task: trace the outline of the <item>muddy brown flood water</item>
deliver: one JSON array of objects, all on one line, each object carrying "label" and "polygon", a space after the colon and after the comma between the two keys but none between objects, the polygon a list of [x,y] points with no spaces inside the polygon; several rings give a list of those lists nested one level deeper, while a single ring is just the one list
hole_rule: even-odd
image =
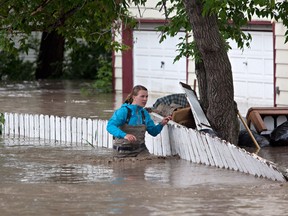
[{"label": "muddy brown flood water", "polygon": [[[50,143],[44,140],[25,139],[16,137],[0,137],[0,215],[120,215],[244,215],[287,215],[288,209],[288,184],[255,177],[241,173],[192,163],[175,157],[167,158],[146,155],[125,160],[113,160],[111,149],[95,148],[85,144],[81,144]],[[114,109],[121,105],[122,96],[110,94],[102,95],[84,96],[80,94],[79,84],[67,82],[52,83],[35,83],[15,84],[0,86],[0,112],[38,113],[64,116],[68,115],[106,119],[110,117]],[[268,148],[260,149],[259,155],[284,167],[288,167],[288,148]]]}]

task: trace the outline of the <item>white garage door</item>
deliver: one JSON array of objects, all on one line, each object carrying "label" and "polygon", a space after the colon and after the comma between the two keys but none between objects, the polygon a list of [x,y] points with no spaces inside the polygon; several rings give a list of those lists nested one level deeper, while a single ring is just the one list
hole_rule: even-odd
[{"label": "white garage door", "polygon": [[[273,106],[273,37],[272,32],[261,32],[251,31],[252,41],[249,48],[245,48],[244,51],[238,49],[235,42],[231,41],[229,45],[233,48],[228,53],[232,67],[234,83],[234,89],[235,99],[238,104],[238,107],[241,113],[246,114],[248,108],[254,106]],[[133,34],[134,44],[133,54],[134,76],[134,84],[141,84],[147,87],[151,91],[157,93],[177,93],[182,92],[179,85],[179,81],[186,83],[186,59],[184,58],[174,64],[173,63],[176,53],[176,46],[179,42],[178,37],[168,38],[159,45],[159,33],[155,31],[141,31],[135,30]],[[182,37],[185,33],[180,33]]]},{"label": "white garage door", "polygon": [[229,42],[233,49],[229,51],[229,56],[232,67],[234,83],[234,91],[235,99],[243,113],[245,113],[248,108],[252,106],[273,106],[273,41],[273,37],[272,32],[249,32],[252,37],[252,41],[249,48],[245,48],[243,52],[237,48],[235,42]]},{"label": "white garage door", "polygon": [[177,39],[181,36],[184,36],[184,33],[179,33],[176,37],[172,38],[168,38],[161,43],[159,43],[160,33],[155,31],[136,31],[136,29],[133,33],[134,46],[133,51],[133,60],[134,84],[140,84],[146,86],[150,92],[159,93],[182,93],[179,83],[180,81],[186,83],[186,60],[187,59],[183,58],[173,64],[174,59],[176,55],[176,46],[180,41]]}]

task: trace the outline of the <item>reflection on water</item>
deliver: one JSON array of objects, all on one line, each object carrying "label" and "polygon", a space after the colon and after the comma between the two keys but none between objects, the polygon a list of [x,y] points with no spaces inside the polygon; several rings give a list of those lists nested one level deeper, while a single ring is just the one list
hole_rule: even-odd
[{"label": "reflection on water", "polygon": [[[123,215],[212,215],[262,215],[265,208],[265,215],[285,215],[288,209],[286,204],[287,198],[288,185],[258,178],[238,172],[225,170],[213,167],[195,164],[183,160],[167,159],[122,162],[112,162],[111,157],[112,153],[111,149],[93,148],[88,145],[82,145],[59,143],[49,144],[42,140],[31,140],[5,138],[0,140],[0,187],[1,215],[60,215],[92,215],[106,215],[110,214]],[[36,207],[25,209],[31,205]]]},{"label": "reflection on water", "polygon": [[102,165],[97,166],[85,165],[72,164],[66,165],[56,165],[48,166],[39,164],[35,164],[31,163],[32,164],[22,164],[22,166],[25,166],[30,169],[23,176],[21,180],[23,182],[31,183],[44,182],[67,183],[83,183],[88,182],[93,183],[101,181],[109,181],[112,177],[112,170]]},{"label": "reflection on water", "polygon": [[[26,82],[19,84],[12,84],[0,83],[0,112],[12,112],[34,114],[39,114],[61,116],[70,116],[90,118],[105,119],[110,118],[115,109],[120,107],[123,102],[125,95],[118,93],[112,94],[96,93],[92,95],[86,95],[81,93],[81,89],[85,89],[87,87],[88,83],[65,81],[40,81],[38,82]],[[150,94],[147,106],[152,106],[153,104],[159,96],[159,95]]]},{"label": "reflection on water", "polygon": [[157,163],[146,163],[149,159],[140,165],[133,162],[121,164],[121,162],[113,162],[111,149],[99,148],[95,149],[88,145],[82,145],[59,143],[50,145],[43,140],[23,139],[12,139],[6,138],[0,141],[1,151],[1,162],[3,168],[17,170],[19,178],[13,180],[2,175],[0,178],[1,182],[18,181],[25,183],[39,183],[43,182],[66,183],[85,183],[108,182],[115,184],[126,184],[129,182],[146,181],[176,187],[187,187],[195,185],[205,185],[226,184],[228,185],[239,184],[233,180],[236,174],[238,181],[241,180],[242,184],[246,183],[266,181],[257,179],[252,176],[236,172],[229,172],[222,169],[195,164],[182,160],[172,160],[164,159]]},{"label": "reflection on water", "polygon": [[41,114],[66,116],[88,117],[93,118],[106,119],[110,117],[114,109],[114,107],[118,105],[118,99],[121,103],[120,95],[110,94],[101,94],[87,95],[81,94],[81,88],[87,87],[87,83],[79,83],[64,81],[53,82],[29,82],[22,84],[10,84],[0,87],[0,112],[13,112],[35,114]]}]

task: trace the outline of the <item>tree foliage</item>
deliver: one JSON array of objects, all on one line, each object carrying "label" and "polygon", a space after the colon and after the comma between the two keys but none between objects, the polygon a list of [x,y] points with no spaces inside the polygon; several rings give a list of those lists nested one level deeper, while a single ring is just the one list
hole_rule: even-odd
[{"label": "tree foliage", "polygon": [[[131,23],[132,19],[129,15],[127,1],[115,0],[56,0],[0,0],[0,45],[3,50],[16,51],[17,46],[28,50],[27,43],[29,37],[33,31],[46,32],[56,31],[60,35],[65,36],[67,46],[72,46],[76,44],[78,39],[82,39],[94,43],[113,45],[118,48],[117,44],[113,44],[111,38],[111,30],[114,29],[116,31],[121,26],[119,20]],[[12,39],[17,38],[17,41]]]},{"label": "tree foliage", "polygon": [[[240,49],[243,49],[250,46],[251,34],[245,34],[242,30],[242,28],[248,25],[249,21],[252,21],[254,17],[264,18],[272,22],[276,21],[281,21],[285,27],[288,27],[288,21],[287,17],[288,11],[288,1],[264,0],[199,0],[198,3],[203,5],[202,16],[209,16],[216,15],[218,22],[219,31],[225,40],[231,39],[235,41]],[[161,40],[165,40],[166,36],[175,36],[180,31],[192,32],[192,28],[183,1],[175,0],[162,0],[157,3],[158,8],[166,8],[162,10],[166,18],[169,22],[163,26],[160,26],[158,29],[163,32]],[[198,61],[198,51],[193,40],[189,40],[192,35],[188,33],[185,38],[180,38],[183,42],[178,44],[179,52],[175,60],[177,60],[182,57],[194,57]],[[288,41],[288,28],[285,33],[286,38],[285,43]],[[227,44],[227,51],[229,48],[229,44]]]},{"label": "tree foliage", "polygon": [[[1,49],[12,51],[17,47],[28,50],[27,44],[32,31],[49,32],[55,30],[61,35],[65,36],[67,46],[72,46],[77,43],[78,38],[89,42],[107,44],[107,41],[116,48],[121,48],[118,44],[113,42],[111,36],[111,30],[116,31],[122,26],[119,20],[134,25],[135,21],[129,12],[129,7],[132,2],[137,6],[145,5],[148,0],[61,0],[0,0],[0,45]],[[277,21],[282,20],[284,26],[288,27],[287,11],[288,13],[288,1],[266,0],[199,0],[198,3],[203,5],[203,16],[217,15],[219,29],[222,35],[226,39],[231,39],[235,40],[240,48],[249,45],[250,35],[246,35],[241,31],[241,27],[245,26],[255,16],[266,18]],[[159,29],[163,32],[173,36],[181,29],[191,32],[191,26],[182,0],[160,0],[157,5],[169,20],[168,24]],[[181,55],[186,56],[188,55],[193,56],[198,53],[194,48],[193,42],[179,44]],[[12,40],[16,36],[19,41]],[[161,41],[166,37],[164,33]],[[285,34],[288,36],[288,29]],[[182,38],[184,42],[187,38]]]},{"label": "tree foliage", "polygon": [[[179,53],[175,60],[182,56],[195,58],[198,65],[196,73],[199,83],[200,97],[204,98],[205,109],[208,119],[224,139],[236,143],[235,123],[237,119],[236,112],[233,108],[233,83],[231,66],[227,54],[229,47],[227,39],[235,40],[239,48],[248,47],[251,36],[243,33],[242,29],[255,16],[274,21],[282,21],[284,26],[288,27],[288,2],[284,0],[166,0],[158,0],[157,8],[162,12],[167,19],[168,23],[158,29],[163,32],[161,40],[163,40],[168,36],[174,36],[180,31],[192,32],[192,34],[187,34],[178,45]],[[113,34],[119,30],[122,24],[135,25],[135,21],[129,12],[129,7],[132,3],[137,6],[144,5],[148,0],[30,0],[0,0],[0,45],[3,50],[16,51],[17,46],[28,51],[27,42],[32,31],[49,32],[55,31],[64,37],[67,46],[74,46],[79,38],[90,43],[101,43],[118,49],[122,46],[113,40]],[[287,43],[288,29],[285,33]],[[193,35],[193,40],[188,39]]]},{"label": "tree foliage", "polygon": [[[163,32],[161,40],[164,40],[168,36],[175,36],[180,30],[192,33],[187,34],[178,45],[179,53],[175,60],[181,57],[192,57],[196,59],[196,74],[198,82],[201,104],[213,128],[221,138],[225,139],[233,143],[237,143],[239,128],[237,118],[238,111],[237,106],[234,101],[234,90],[231,65],[228,56],[227,51],[229,48],[228,39],[234,39],[240,49],[250,45],[251,35],[246,35],[242,30],[255,16],[269,20],[282,21],[284,26],[288,25],[286,18],[287,14],[287,1],[244,0],[240,1],[232,0],[185,0],[181,1],[171,0],[163,0],[158,2],[157,6],[162,8],[167,20],[167,24],[158,28]],[[193,34],[193,40],[189,39]],[[288,36],[287,30],[285,35]]]}]

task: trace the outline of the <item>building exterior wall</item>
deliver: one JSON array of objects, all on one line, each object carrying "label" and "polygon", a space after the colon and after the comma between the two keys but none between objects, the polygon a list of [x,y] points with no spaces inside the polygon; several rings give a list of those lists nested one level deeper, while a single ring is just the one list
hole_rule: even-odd
[{"label": "building exterior wall", "polygon": [[[275,95],[274,100],[276,106],[288,106],[288,87],[287,83],[288,79],[288,44],[284,44],[285,39],[284,34],[287,29],[283,27],[282,23],[275,23],[274,34],[274,41],[275,45],[274,56],[275,56],[274,63],[275,87]],[[146,3],[145,9],[143,6],[139,8],[132,5],[130,9],[131,13],[138,21],[141,27],[141,21],[145,22],[149,21],[150,23],[157,22],[160,20],[165,21],[164,12],[157,9],[155,7],[158,0],[151,0]],[[122,53],[118,51],[115,55],[115,64],[114,68],[115,78],[115,88],[116,92],[121,92],[123,89],[123,82]],[[196,80],[195,67],[195,61],[192,59],[187,59],[187,83],[193,87],[197,91],[198,88]],[[271,21],[267,19],[260,19],[257,17],[253,17],[253,22],[264,21]],[[122,39],[120,34],[117,39],[117,40],[121,41]],[[196,86],[193,85],[196,84]]]},{"label": "building exterior wall", "polygon": [[288,43],[285,44],[285,37],[284,35],[287,30],[280,21],[279,23],[275,23],[275,89],[275,105],[278,106],[288,106],[288,84],[287,86],[288,80],[288,57],[287,59],[288,53]]},{"label": "building exterior wall", "polygon": [[[114,51],[114,63],[113,68],[114,74],[113,79],[114,77],[114,91],[117,92],[122,92],[122,69],[122,52],[120,51]],[[118,32],[116,34],[115,32],[114,40],[120,43],[121,43],[122,39],[122,34]],[[122,27],[120,30],[121,33],[122,29]]]},{"label": "building exterior wall", "polygon": [[[149,22],[153,23],[154,22],[156,23],[160,21],[164,22],[165,20],[164,11],[159,11],[159,8],[155,8],[156,4],[159,0],[151,0],[146,3],[145,7],[138,7],[131,5],[130,10],[132,16],[138,20],[138,25],[141,29],[141,22],[145,23]],[[122,58],[123,56],[121,52],[115,52],[114,78],[115,78],[114,90],[117,92],[122,92],[123,88],[123,69]],[[194,89],[194,80],[196,79],[195,70],[195,65],[194,60],[190,59],[188,59],[187,66],[187,83],[191,85]],[[120,42],[122,41],[122,35],[118,34],[116,38],[114,39]],[[160,25],[159,23],[158,26]],[[197,89],[197,84],[196,87]]]},{"label": "building exterior wall", "polygon": [[137,7],[132,4],[129,10],[131,11],[132,16],[138,19],[163,19],[165,18],[163,8],[161,12],[160,10],[159,12],[160,8],[156,8],[156,3],[157,5],[158,0],[148,0],[145,5],[145,7],[141,6],[142,7]]}]

